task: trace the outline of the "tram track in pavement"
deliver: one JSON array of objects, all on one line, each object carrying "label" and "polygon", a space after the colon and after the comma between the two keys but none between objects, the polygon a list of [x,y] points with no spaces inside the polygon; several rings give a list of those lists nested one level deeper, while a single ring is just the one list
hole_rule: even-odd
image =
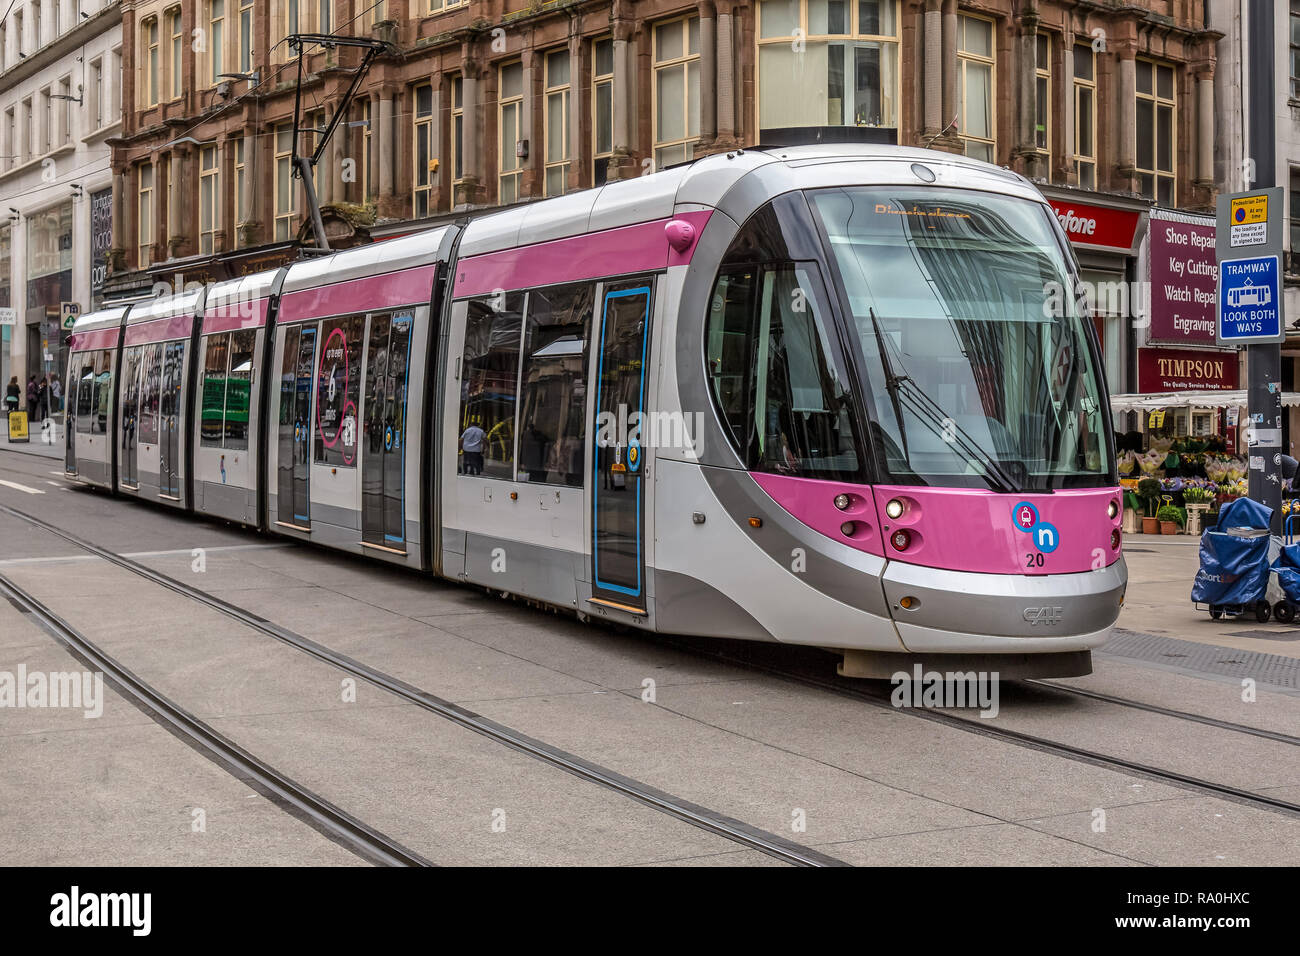
[{"label": "tram track in pavement", "polygon": [[331,840],[377,866],[432,867],[431,862],[283,774],[245,750],[140,678],[23,588],[0,573],[0,596],[63,646],[83,667],[102,673],[106,684],[145,714],[207,758]]},{"label": "tram track in pavement", "polygon": [[[536,739],[437,696],[278,625],[253,612],[173,578],[132,559],[90,542],[49,522],[1,503],[0,512],[58,537],[100,559],[208,607],[244,625],[484,737],[714,835],[791,865],[814,867],[850,865],[838,859],[678,797]],[[0,574],[0,595],[12,589],[16,596],[25,594]],[[103,659],[111,660],[82,636],[81,642]],[[124,670],[147,691],[152,690]],[[44,609],[49,618],[57,621],[56,615]],[[26,600],[39,606],[36,599],[26,596]],[[59,622],[63,629],[72,630],[65,622]]]},{"label": "tram track in pavement", "polygon": [[[1098,767],[1132,774],[1153,781],[1256,808],[1291,816],[1300,816],[1300,804],[1226,784],[1077,746],[1058,740],[994,725],[982,719],[962,717],[940,709],[895,706],[890,699],[891,691],[849,683],[847,678],[834,679],[756,659],[753,655],[761,654],[773,646],[764,644],[747,648],[749,654],[723,651],[671,639],[662,643],[693,655],[753,671],[793,683],[814,688],[966,732]],[[1254,727],[1088,691],[1076,695],[1132,707],[1236,732],[1259,736],[1285,744],[1300,744],[1300,739]],[[1055,690],[1075,690],[1043,681],[1025,681]]]}]

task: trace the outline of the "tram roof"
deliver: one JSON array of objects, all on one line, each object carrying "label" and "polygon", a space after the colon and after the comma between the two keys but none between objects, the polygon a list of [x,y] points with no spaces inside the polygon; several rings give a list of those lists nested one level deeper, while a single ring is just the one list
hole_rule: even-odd
[{"label": "tram roof", "polygon": [[459,256],[466,257],[666,218],[690,210],[718,209],[742,220],[752,212],[756,201],[798,189],[840,185],[930,185],[911,168],[920,163],[935,173],[935,187],[954,187],[1006,193],[1043,202],[1042,197],[1028,180],[1011,170],[943,151],[883,145],[834,143],[783,147],[753,147],[712,155],[644,176],[527,204],[472,219],[459,246]]}]

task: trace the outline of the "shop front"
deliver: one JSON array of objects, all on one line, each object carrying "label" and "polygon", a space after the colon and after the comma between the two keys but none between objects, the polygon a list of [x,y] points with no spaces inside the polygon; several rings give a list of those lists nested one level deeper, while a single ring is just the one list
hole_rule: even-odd
[{"label": "shop front", "polygon": [[28,216],[27,225],[27,287],[25,318],[26,349],[28,374],[58,376],[66,364],[66,340],[60,325],[61,303],[73,300],[73,207],[70,201]]}]

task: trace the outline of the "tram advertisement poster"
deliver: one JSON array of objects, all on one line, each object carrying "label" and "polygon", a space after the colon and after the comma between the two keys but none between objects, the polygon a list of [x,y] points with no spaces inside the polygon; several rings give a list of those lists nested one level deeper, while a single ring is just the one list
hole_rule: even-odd
[{"label": "tram advertisement poster", "polygon": [[1216,228],[1213,221],[1193,222],[1184,217],[1175,220],[1162,218],[1153,210],[1149,225],[1150,341],[1171,344],[1199,344],[1214,345],[1216,341],[1217,264],[1215,250]]}]

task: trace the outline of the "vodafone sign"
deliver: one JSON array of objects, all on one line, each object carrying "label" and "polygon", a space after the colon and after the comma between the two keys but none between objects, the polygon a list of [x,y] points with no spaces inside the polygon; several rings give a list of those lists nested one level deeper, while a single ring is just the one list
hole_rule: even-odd
[{"label": "vodafone sign", "polygon": [[1081,203],[1069,202],[1049,198],[1049,202],[1069,239],[1074,245],[1126,249],[1132,248],[1141,213],[1135,210],[1121,210]]}]

